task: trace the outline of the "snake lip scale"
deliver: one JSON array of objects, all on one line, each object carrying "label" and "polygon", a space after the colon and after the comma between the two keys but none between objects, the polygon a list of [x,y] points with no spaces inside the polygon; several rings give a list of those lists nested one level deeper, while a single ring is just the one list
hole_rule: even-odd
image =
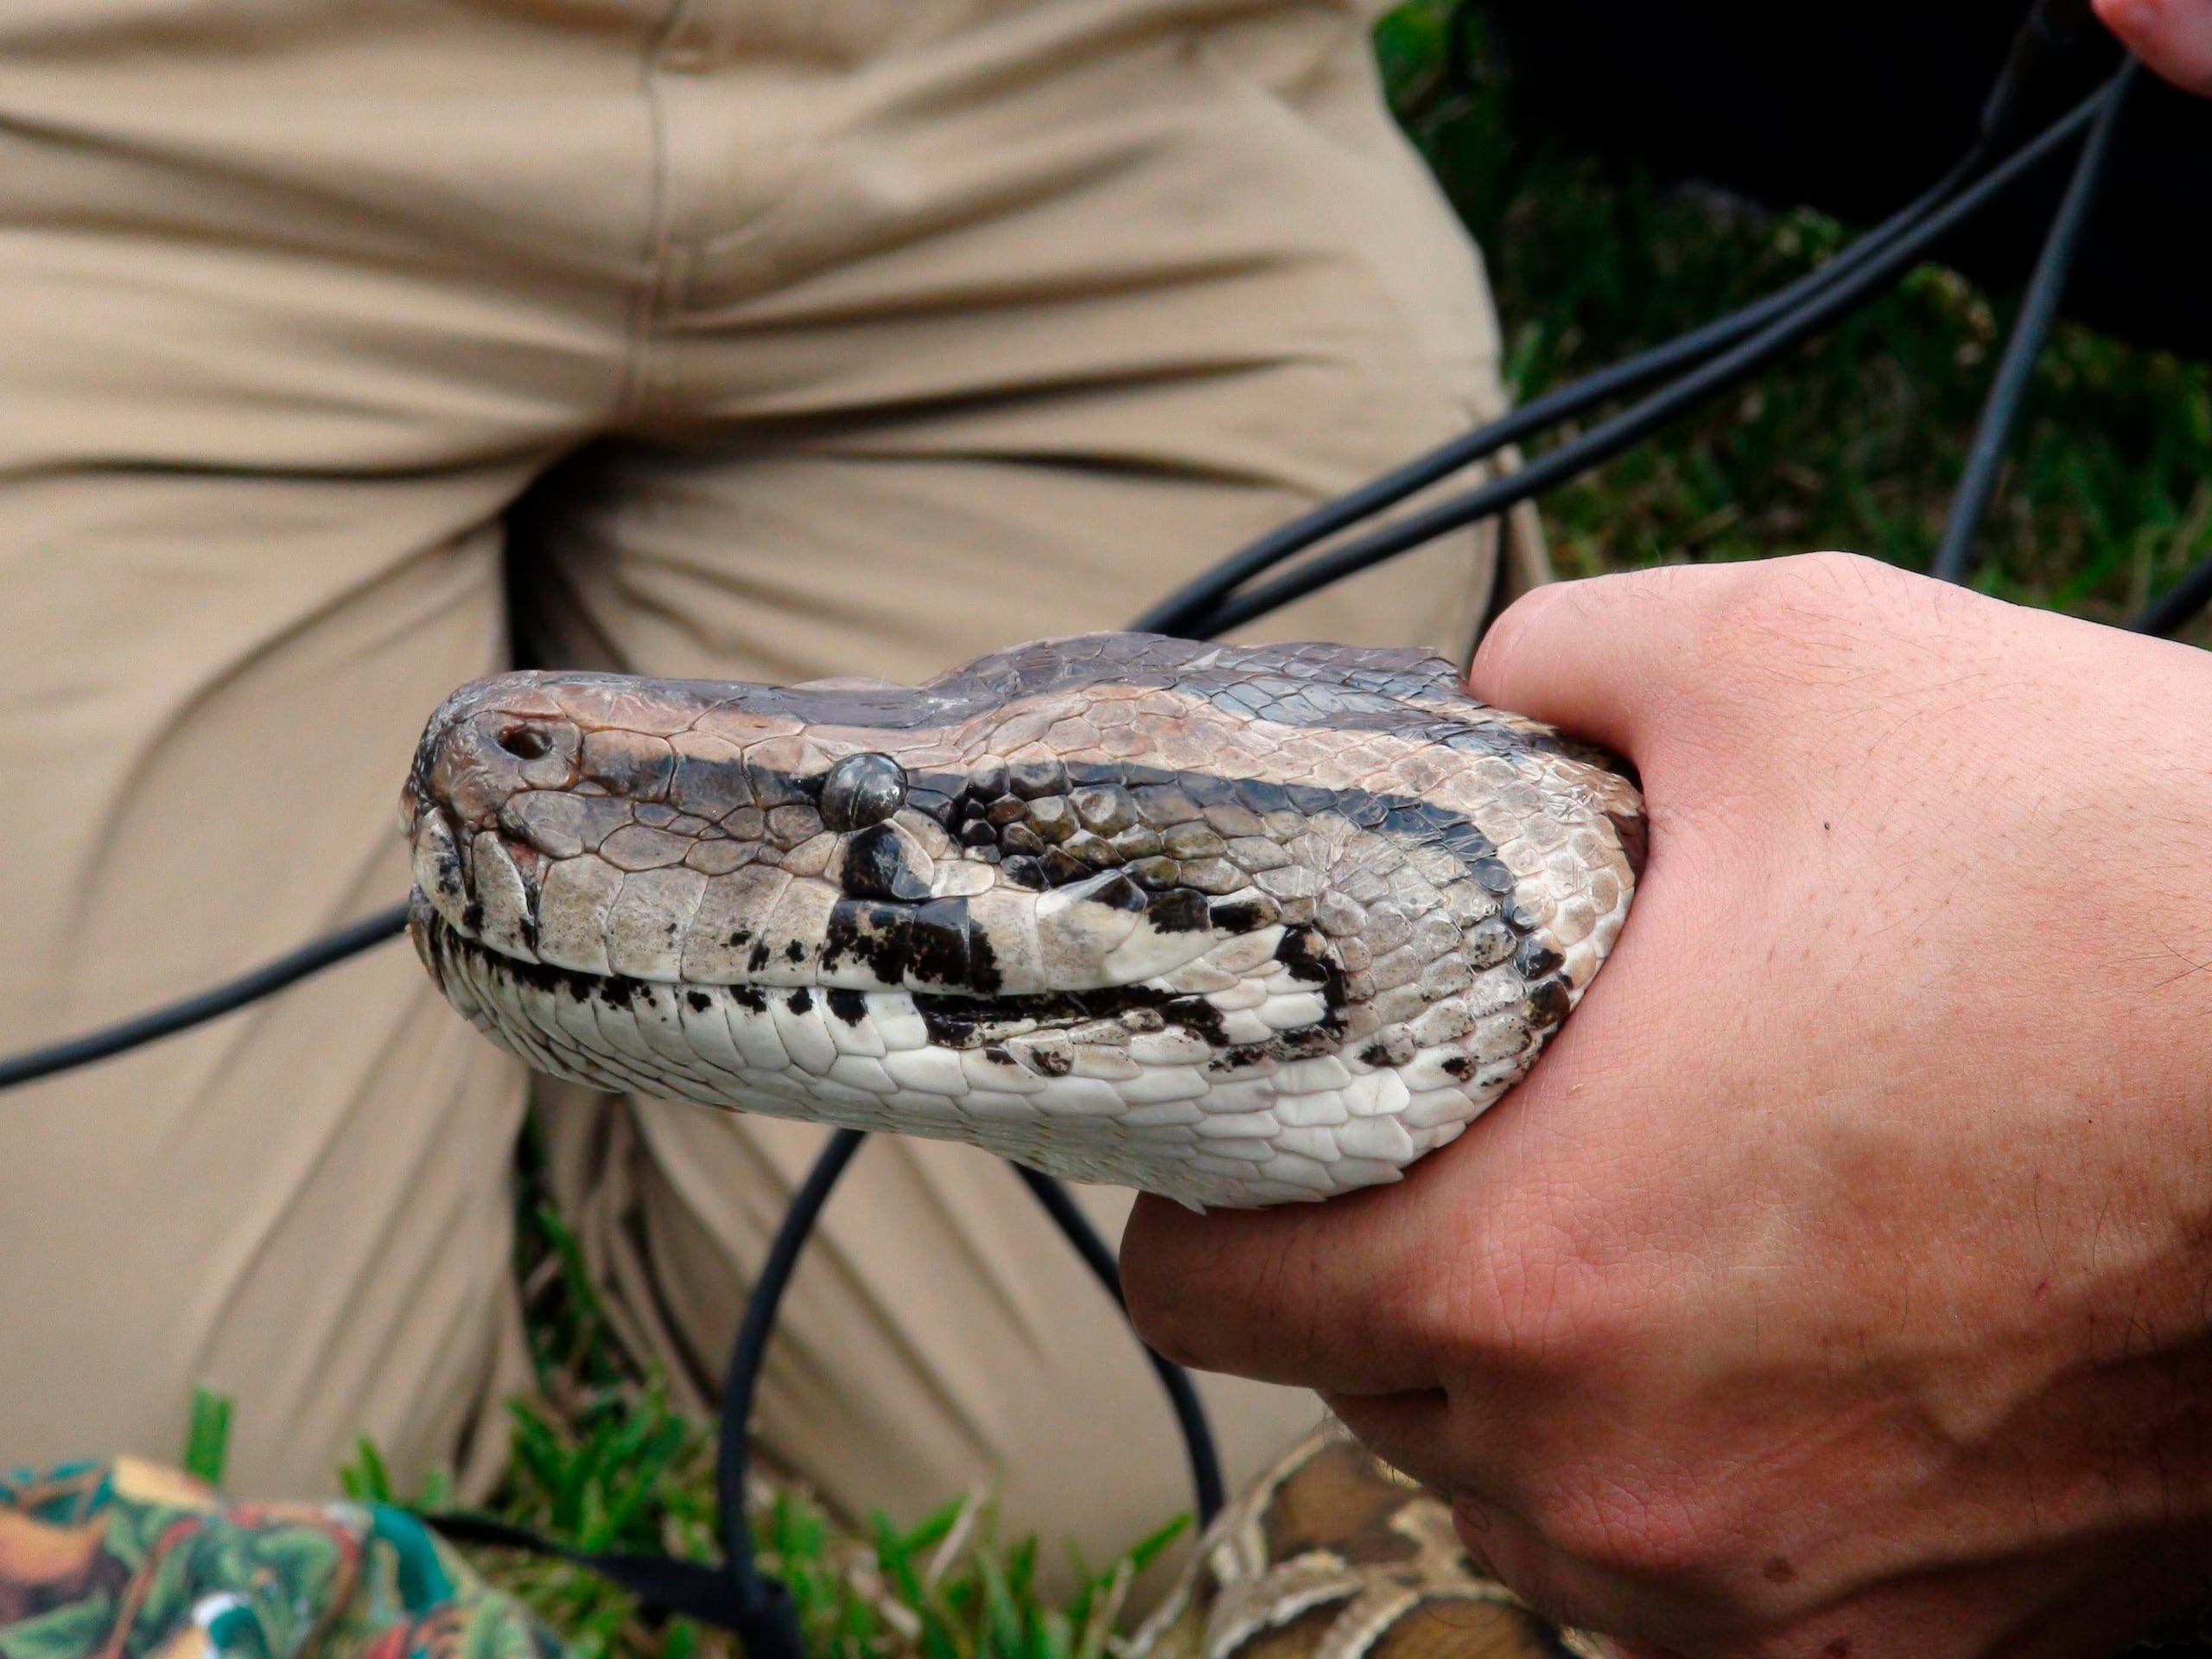
[{"label": "snake lip scale", "polygon": [[416,877],[410,932],[443,995],[491,1038],[542,1071],[596,1085],[855,1127],[961,1139],[1062,1177],[1141,1186],[1198,1207],[1311,1199],[1385,1181],[1457,1134],[1521,1077],[1592,980],[1626,917],[1644,846],[1642,802],[1621,763],[1466,695],[1455,666],[1425,652],[1205,645],[1142,634],[1096,634],[1038,643],[988,656],[915,688],[844,679],[786,688],[585,673],[515,672],[463,686],[429,720],[401,805]]}]

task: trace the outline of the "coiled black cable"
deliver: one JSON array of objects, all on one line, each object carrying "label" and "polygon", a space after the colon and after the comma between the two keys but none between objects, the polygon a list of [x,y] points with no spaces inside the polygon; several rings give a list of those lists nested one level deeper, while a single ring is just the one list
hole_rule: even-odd
[{"label": "coiled black cable", "polygon": [[404,931],[409,906],[404,904],[378,912],[298,950],[202,992],[86,1034],[0,1059],[0,1091],[95,1063],[209,1021],[265,997],[398,936]]},{"label": "coiled black cable", "polygon": [[1673,420],[1747,379],[1770,362],[1892,285],[1946,238],[2082,133],[2122,87],[2117,79],[2077,105],[2069,114],[1836,282],[1779,320],[1580,437],[1536,458],[1520,470],[1323,552],[1268,582],[1219,602],[1197,620],[1200,638],[1219,634],[1464,525],[1492,517],[1584,473],[1645,439]]},{"label": "coiled black cable", "polygon": [[2132,632],[2170,639],[2212,604],[2212,558],[2209,558],[2188,573],[2176,586],[2150,605],[2128,626]]},{"label": "coiled black cable", "polygon": [[804,1643],[795,1605],[785,1583],[757,1570],[745,1497],[753,1404],[779,1309],[802,1251],[841,1176],[866,1138],[861,1131],[842,1128],[833,1134],[787,1209],[747,1300],[725,1377],[717,1452],[717,1499],[725,1570],[735,1596],[737,1629],[749,1659],[804,1659]]},{"label": "coiled black cable", "polygon": [[[718,1453],[718,1500],[733,1619],[752,1659],[802,1659],[803,1643],[787,1586],[758,1569],[744,1505],[752,1410],[780,1303],[795,1274],[799,1255],[837,1184],[866,1138],[861,1131],[842,1128],[831,1135],[787,1210],[749,1295],[724,1380]],[[1198,1524],[1208,1524],[1226,1503],[1225,1484],[1210,1423],[1188,1373],[1144,1344],[1144,1352],[1163,1385],[1184,1440],[1195,1491]],[[1124,1306],[1117,1266],[1111,1252],[1058,1181],[1018,1164],[1014,1169],[1118,1306]]]},{"label": "coiled black cable", "polygon": [[[1211,568],[1146,611],[1133,627],[1169,633],[1192,633],[1236,588],[1299,553],[1503,449],[1706,361],[1781,320],[1863,268],[1954,196],[2028,133],[2037,109],[2050,107],[2055,89],[2073,79],[2084,28],[2097,33],[2081,0],[2037,0],[2020,26],[1983,105],[1975,142],[1936,184],[1825,264],[1740,309],[1544,395],[1274,529]],[[1465,53],[1465,9],[1455,16],[1452,50]]]},{"label": "coiled black cable", "polygon": [[1967,581],[1974,539],[1997,486],[2000,467],[2035,369],[2050,335],[2095,204],[2122,114],[2139,68],[2132,57],[2120,68],[2109,88],[2049,231],[1970,445],[1967,462],[1957,486],[1930,573],[1939,580],[1961,584]]},{"label": "coiled black cable", "polygon": [[1135,631],[1180,634],[1203,630],[1213,611],[1241,585],[1338,532],[1389,509],[1437,481],[1602,405],[1632,394],[1681,369],[1698,365],[1836,286],[1954,195],[1981,168],[1979,148],[1922,196],[1823,265],[1740,309],[1518,406],[1495,422],[1448,441],[1418,458],[1288,521],[1219,562],[1143,612],[1130,626]]},{"label": "coiled black cable", "polygon": [[[1147,1357],[1160,1381],[1185,1441],[1195,1495],[1197,1516],[1201,1528],[1210,1522],[1226,1503],[1226,1486],[1208,1418],[1188,1372],[1147,1345],[1142,1344]],[[1126,1313],[1126,1302],[1115,1255],[1058,1180],[1025,1166],[1014,1165],[1015,1171],[1117,1306]]]}]

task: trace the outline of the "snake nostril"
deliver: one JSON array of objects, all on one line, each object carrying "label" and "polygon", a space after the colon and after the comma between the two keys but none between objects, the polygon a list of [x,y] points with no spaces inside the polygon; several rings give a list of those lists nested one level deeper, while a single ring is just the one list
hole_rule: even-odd
[{"label": "snake nostril", "polygon": [[504,751],[520,760],[533,760],[542,758],[550,752],[552,746],[551,739],[542,728],[529,725],[514,725],[504,728],[498,733],[495,741]]}]

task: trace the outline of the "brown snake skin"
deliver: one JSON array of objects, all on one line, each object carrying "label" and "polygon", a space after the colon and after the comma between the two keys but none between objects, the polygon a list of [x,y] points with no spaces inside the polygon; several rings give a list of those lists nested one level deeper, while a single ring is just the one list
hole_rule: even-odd
[{"label": "brown snake skin", "polygon": [[1284,1455],[1210,1527],[1176,1588],[1133,1637],[1125,1659],[1605,1659],[1593,1638],[1553,1624],[1472,1566],[1455,1536],[1449,1507],[1367,1453],[1340,1427],[1319,1429]]}]

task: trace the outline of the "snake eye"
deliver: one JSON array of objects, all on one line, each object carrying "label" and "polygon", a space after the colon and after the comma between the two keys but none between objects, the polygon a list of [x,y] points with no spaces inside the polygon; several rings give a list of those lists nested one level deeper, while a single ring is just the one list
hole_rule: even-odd
[{"label": "snake eye", "polygon": [[823,824],[831,830],[846,831],[865,828],[893,817],[906,802],[906,781],[903,768],[889,756],[874,752],[849,755],[836,764],[825,778],[819,798],[819,811]]},{"label": "snake eye", "polygon": [[531,725],[516,725],[503,728],[497,735],[496,741],[499,747],[516,758],[525,760],[533,760],[544,757],[551,749],[551,740],[543,729]]}]

